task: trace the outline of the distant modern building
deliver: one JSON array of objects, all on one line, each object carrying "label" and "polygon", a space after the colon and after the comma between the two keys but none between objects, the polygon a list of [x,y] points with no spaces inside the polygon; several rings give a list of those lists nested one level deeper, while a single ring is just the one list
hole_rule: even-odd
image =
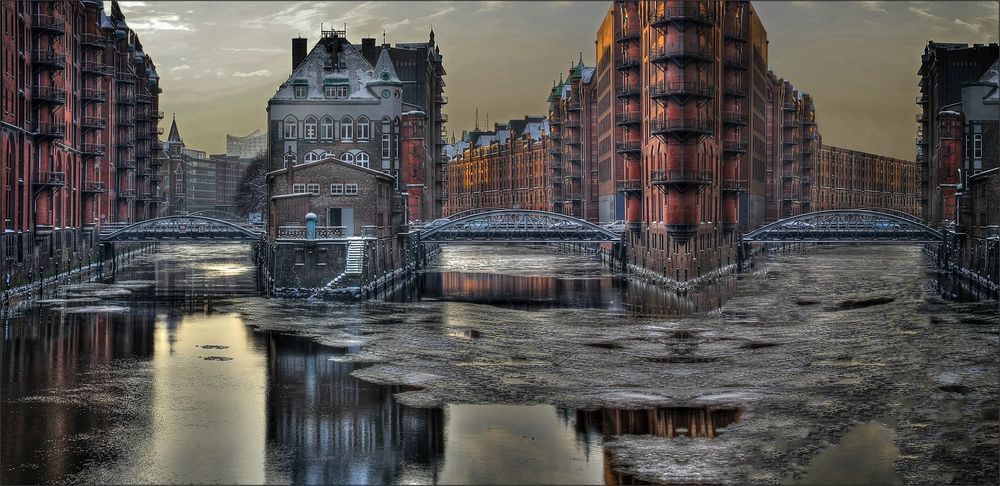
[{"label": "distant modern building", "polygon": [[247,159],[251,159],[258,155],[266,152],[267,144],[267,135],[256,128],[252,133],[242,137],[234,136],[230,134],[226,134],[226,156]]},{"label": "distant modern building", "polygon": [[[955,185],[959,182],[958,170],[961,165],[953,159],[962,155],[941,155],[940,148],[951,146],[954,137],[965,138],[964,127],[957,127],[958,133],[954,133],[954,123],[943,122],[940,116],[944,111],[954,111],[954,107],[963,102],[963,87],[968,83],[977,83],[1000,56],[1000,45],[993,43],[988,45],[976,44],[937,43],[932,41],[925,48],[918,71],[920,92],[915,102],[923,109],[916,117],[918,129],[916,158],[919,166],[920,197],[923,209],[923,219],[929,224],[937,226],[955,219],[954,206]],[[946,113],[945,120],[952,116]],[[997,108],[992,108],[994,115]]]},{"label": "distant modern building", "polygon": [[34,2],[2,0],[0,4],[2,51],[2,112],[0,118],[0,280],[17,286],[31,275],[54,273],[56,264],[63,270],[93,254],[97,228],[104,223],[130,223],[156,216],[161,199],[159,189],[161,174],[155,143],[162,113],[158,111],[159,78],[154,65],[135,32],[129,28],[117,1],[110,2],[110,11],[105,11],[105,2],[90,0],[67,2]]}]

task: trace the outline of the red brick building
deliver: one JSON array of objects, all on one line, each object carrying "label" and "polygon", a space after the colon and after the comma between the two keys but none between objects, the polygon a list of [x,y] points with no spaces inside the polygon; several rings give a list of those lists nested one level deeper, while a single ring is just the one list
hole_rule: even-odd
[{"label": "red brick building", "polygon": [[816,158],[815,197],[813,210],[848,209],[887,209],[906,213],[918,217],[920,213],[917,195],[917,167],[914,161],[899,159],[825,145],[819,148]]},{"label": "red brick building", "polygon": [[91,251],[96,240],[96,228],[104,222],[133,222],[157,215],[159,174],[157,135],[159,81],[152,59],[145,53],[136,34],[127,25],[116,1],[107,13],[100,1],[29,2],[5,0],[0,1],[0,20],[2,24],[2,126],[0,130],[3,157],[0,172],[2,272],[14,281],[39,272],[46,273],[76,264]]},{"label": "red brick building", "polygon": [[427,117],[425,112],[417,110],[402,113],[402,123],[400,129],[400,159],[402,184],[407,196],[408,221],[422,221],[425,214],[421,209],[428,206],[424,199],[427,192],[426,179],[426,165],[428,145],[425,140]]}]

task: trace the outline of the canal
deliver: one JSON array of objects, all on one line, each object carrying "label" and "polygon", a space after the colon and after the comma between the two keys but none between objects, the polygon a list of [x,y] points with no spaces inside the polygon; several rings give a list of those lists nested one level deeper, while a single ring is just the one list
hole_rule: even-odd
[{"label": "canal", "polygon": [[166,246],[139,259],[112,282],[68,284],[3,320],[0,390],[0,483],[76,483],[575,484],[641,484],[646,482],[887,483],[989,483],[998,476],[1000,319],[996,302],[958,302],[942,299],[917,247],[837,247],[781,255],[759,262],[753,274],[728,278],[682,297],[610,273],[589,255],[529,247],[447,246],[438,263],[408,285],[378,301],[347,303],[265,299],[256,294],[253,269],[246,247]]}]

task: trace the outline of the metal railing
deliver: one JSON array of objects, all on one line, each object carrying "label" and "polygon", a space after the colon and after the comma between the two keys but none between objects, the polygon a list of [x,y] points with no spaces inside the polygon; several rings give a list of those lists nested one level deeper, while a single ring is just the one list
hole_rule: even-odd
[{"label": "metal railing", "polygon": [[[277,239],[292,240],[306,240],[308,236],[307,227],[302,225],[284,225],[277,228]],[[346,226],[316,226],[316,232],[315,239],[337,239],[344,238]]]},{"label": "metal railing", "polygon": [[50,86],[41,86],[37,85],[32,88],[32,99],[35,100],[60,104],[65,103],[66,99],[66,90],[64,89]]},{"label": "metal railing", "polygon": [[653,83],[649,87],[649,92],[651,97],[655,99],[670,96],[695,96],[710,97],[714,96],[715,88],[712,84],[700,81],[662,81]]},{"label": "metal railing", "polygon": [[685,58],[705,60],[711,61],[715,59],[715,52],[714,45],[707,43],[685,42],[687,43],[668,44],[651,48],[649,52],[650,61],[654,63],[661,63],[676,58]]},{"label": "metal railing", "polygon": [[712,172],[705,170],[652,170],[650,174],[651,183],[655,185],[671,185],[710,184],[712,180]]}]

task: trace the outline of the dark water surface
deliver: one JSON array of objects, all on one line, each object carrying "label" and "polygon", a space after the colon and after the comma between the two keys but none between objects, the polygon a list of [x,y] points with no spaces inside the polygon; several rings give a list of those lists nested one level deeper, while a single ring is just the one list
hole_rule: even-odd
[{"label": "dark water surface", "polygon": [[[165,247],[120,274],[114,283],[66,286],[34,307],[3,320],[0,387],[0,482],[7,484],[80,482],[94,483],[527,484],[606,484],[639,482],[619,470],[604,444],[619,437],[634,436],[707,444],[747,420],[740,406],[698,406],[573,409],[542,403],[517,405],[451,403],[435,409],[404,406],[393,395],[420,390],[418,386],[380,385],[357,379],[351,373],[372,365],[345,359],[363,349],[363,341],[342,340],[343,347],[324,346],[308,336],[253,327],[232,306],[258,300],[248,250],[239,245],[222,247]],[[345,304],[343,321],[373,319],[409,303],[426,323],[446,322],[449,306],[458,303],[527,311],[554,309],[568,322],[599,309],[624,318],[635,315],[669,316],[717,310],[742,282],[729,278],[703,291],[682,297],[613,275],[586,255],[506,248],[458,247],[446,250],[440,266],[379,303]],[[876,422],[862,422],[813,459],[800,482],[901,482],[892,464],[899,454],[892,429]],[[487,324],[471,322],[446,330],[450,339],[477,340],[490,330]],[[300,322],[317,318],[314,304],[292,301],[267,303],[290,308]],[[679,344],[693,337],[688,331],[671,335]],[[527,359],[507,365],[531,367],[535,362]],[[615,343],[595,343],[613,350]]]}]

